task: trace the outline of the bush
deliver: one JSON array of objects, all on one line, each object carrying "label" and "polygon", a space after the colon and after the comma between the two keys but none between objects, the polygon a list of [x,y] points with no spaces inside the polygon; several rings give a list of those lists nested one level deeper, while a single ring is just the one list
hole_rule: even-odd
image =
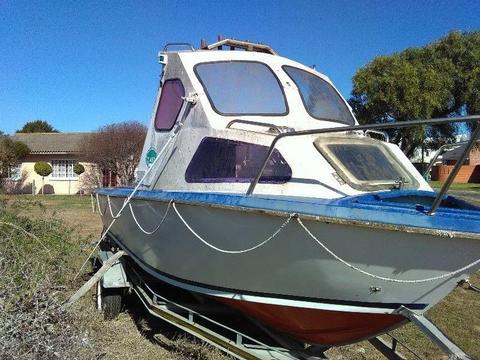
[{"label": "bush", "polygon": [[49,176],[52,172],[53,170],[51,166],[51,165],[46,162],[42,161],[35,163],[34,167],[34,171],[39,175],[43,177]]},{"label": "bush", "polygon": [[71,238],[71,230],[65,227],[58,219],[34,219],[17,215],[22,211],[22,207],[13,208],[5,203],[0,204],[0,359],[32,359],[74,358],[82,351],[82,336],[73,315],[59,307],[65,299],[65,291],[70,275],[75,272],[71,259],[78,250]]},{"label": "bush", "polygon": [[83,165],[79,163],[76,163],[73,168],[73,170],[76,175],[80,175],[85,172],[85,169]]},{"label": "bush", "polygon": [[27,145],[21,142],[13,141],[10,137],[6,136],[0,131],[0,191],[4,190],[5,179],[8,174],[8,170],[9,166],[15,165],[17,163],[27,155],[30,151]]}]

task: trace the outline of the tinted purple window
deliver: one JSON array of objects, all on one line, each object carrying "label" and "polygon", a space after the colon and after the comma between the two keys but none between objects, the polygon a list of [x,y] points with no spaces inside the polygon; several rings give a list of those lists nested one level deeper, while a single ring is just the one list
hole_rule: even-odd
[{"label": "tinted purple window", "polygon": [[183,85],[180,80],[176,79],[166,80],[163,85],[158,107],[155,116],[155,126],[156,130],[172,130],[183,103],[182,97],[185,96],[185,91]]},{"label": "tinted purple window", "polygon": [[[232,140],[206,137],[202,140],[189,165],[186,171],[185,178],[187,182],[217,183],[218,182],[251,182],[259,170],[268,151],[268,147],[250,143]],[[275,149],[261,177],[260,182],[275,183],[284,183],[291,179],[292,172],[290,167],[282,156],[279,151]]]}]

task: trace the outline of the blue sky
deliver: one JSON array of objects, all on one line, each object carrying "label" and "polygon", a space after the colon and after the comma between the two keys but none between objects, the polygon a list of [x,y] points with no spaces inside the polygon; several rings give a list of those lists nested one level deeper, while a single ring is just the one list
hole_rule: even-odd
[{"label": "blue sky", "polygon": [[91,131],[104,124],[126,120],[138,120],[147,124],[151,113],[159,78],[160,69],[156,55],[166,42],[185,41],[198,46],[202,37],[213,43],[218,34],[271,44],[280,54],[308,65],[315,64],[318,70],[328,75],[347,98],[350,94],[352,77],[356,70],[378,55],[387,54],[414,46],[420,46],[437,39],[452,30],[480,30],[480,1],[294,1],[98,1],[20,1],[0,0],[0,129],[10,134],[31,119],[45,119],[61,131]]}]

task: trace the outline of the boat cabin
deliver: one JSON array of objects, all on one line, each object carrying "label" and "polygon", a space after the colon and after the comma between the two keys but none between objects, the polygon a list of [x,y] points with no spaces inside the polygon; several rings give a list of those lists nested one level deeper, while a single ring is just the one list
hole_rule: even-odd
[{"label": "boat cabin", "polygon": [[[172,50],[167,46],[159,55],[163,68],[159,90],[138,170],[138,178],[142,177],[150,166],[155,166],[143,182],[149,189],[234,193],[245,193],[260,170],[273,140],[280,134],[292,131],[350,126],[358,124],[351,108],[332,83],[329,78],[313,69],[278,55],[269,46],[226,39],[198,50],[192,48]],[[339,132],[332,134],[287,137],[278,141],[255,188],[254,194],[289,195],[328,198],[336,198],[368,191],[399,188],[432,190],[396,145],[370,137],[366,132]]]}]

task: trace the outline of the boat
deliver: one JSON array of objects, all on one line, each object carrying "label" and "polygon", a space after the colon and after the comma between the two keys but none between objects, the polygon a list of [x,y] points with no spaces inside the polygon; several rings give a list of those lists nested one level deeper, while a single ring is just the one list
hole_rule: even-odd
[{"label": "boat", "polygon": [[[159,280],[236,309],[276,334],[303,343],[327,347],[352,343],[376,336],[409,322],[399,309],[405,309],[421,314],[434,306],[480,266],[480,208],[447,193],[449,183],[437,194],[398,147],[390,142],[386,133],[379,131],[397,126],[429,125],[451,121],[478,121],[480,117],[469,117],[368,125],[360,125],[348,104],[328,78],[314,69],[278,55],[270,46],[231,39],[221,39],[215,43],[196,49],[186,44],[169,44],[158,54],[162,69],[160,85],[137,173],[138,182],[135,187],[97,189],[96,196],[108,239],[127,253],[136,264]],[[478,127],[471,137],[478,137]]]}]

